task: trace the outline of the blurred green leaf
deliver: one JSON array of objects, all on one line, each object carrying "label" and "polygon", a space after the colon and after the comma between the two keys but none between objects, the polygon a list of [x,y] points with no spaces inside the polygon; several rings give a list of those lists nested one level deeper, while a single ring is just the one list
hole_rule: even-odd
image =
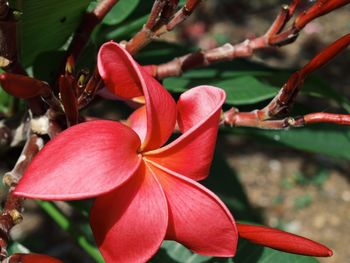
[{"label": "blurred green leaf", "polygon": [[128,17],[135,9],[138,5],[140,1],[141,0],[119,0],[117,3],[106,16],[102,22],[108,25],[114,25],[120,23]]},{"label": "blurred green leaf", "polygon": [[277,93],[277,89],[267,84],[263,83],[257,79],[251,76],[247,75],[248,76],[243,76],[213,83],[213,85],[221,88],[225,90],[227,95],[226,103],[234,105],[250,104],[259,102],[268,99],[273,98]]},{"label": "blurred green leaf", "polygon": [[315,258],[291,254],[256,245],[240,238],[235,258],[223,258],[207,257],[196,254],[192,252],[180,244],[173,241],[167,241],[163,242],[162,246],[158,253],[152,258],[151,263],[161,263],[165,262],[170,263],[273,263],[315,263],[319,262]]},{"label": "blurred green leaf", "polygon": [[6,92],[1,88],[0,89],[0,112],[4,113],[8,111],[8,110],[11,105],[13,97]]},{"label": "blurred green leaf", "polygon": [[226,131],[239,134],[252,136],[257,138],[268,139],[271,143],[281,144],[293,148],[312,152],[325,154],[336,157],[340,157],[350,159],[350,131],[348,127],[342,126],[322,124],[316,124],[305,127],[299,128],[294,128],[287,130],[265,130],[250,128],[222,128]]},{"label": "blurred green leaf", "polygon": [[[28,66],[33,62],[37,55],[44,51],[55,50],[62,46],[77,28],[81,20],[83,14],[91,0],[48,0],[44,1],[40,0],[32,0],[30,1],[11,1],[14,6],[23,12],[20,20],[19,27],[21,43],[21,61],[24,66]],[[51,61],[51,63],[58,63],[55,61]]]},{"label": "blurred green leaf", "polygon": [[[135,4],[132,9],[130,5],[128,8],[127,16],[126,16],[116,24],[112,25],[102,24],[99,28],[94,35],[93,40],[95,44],[99,45],[104,42],[112,39],[116,41],[127,40],[134,34],[141,29],[147,20],[154,1],[138,1],[138,3],[132,3]],[[125,0],[125,4],[130,2],[134,2],[135,0],[131,1]],[[118,8],[119,3],[118,3],[115,8]]]},{"label": "blurred green leaf", "polygon": [[212,85],[224,89],[226,92],[227,97],[226,99],[226,103],[232,105],[238,105],[251,104],[263,101],[272,98],[277,94],[278,90],[277,88],[264,83],[260,81],[256,78],[249,75],[245,75],[223,80],[209,79],[205,82],[199,79],[173,78],[169,78],[164,80],[164,86],[170,91],[179,93],[184,91],[195,86],[202,85]]}]

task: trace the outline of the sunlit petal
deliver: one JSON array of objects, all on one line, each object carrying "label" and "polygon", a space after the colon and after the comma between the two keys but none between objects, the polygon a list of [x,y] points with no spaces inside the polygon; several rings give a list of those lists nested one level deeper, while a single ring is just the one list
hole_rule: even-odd
[{"label": "sunlit petal", "polygon": [[130,178],[138,167],[140,163],[140,159],[137,154],[137,150],[140,145],[140,140],[136,133],[128,127],[117,122],[97,120],[88,122],[73,126],[61,133],[47,144],[37,155],[32,162],[17,186],[15,193],[21,196],[32,198],[54,200],[59,200],[80,199],[93,197],[108,192],[122,184]]},{"label": "sunlit petal", "polygon": [[192,89],[182,94],[177,105],[178,113],[178,122],[180,129],[185,133],[168,145],[157,150],[151,151],[143,154],[149,159],[162,165],[178,173],[182,174],[195,180],[200,180],[205,178],[208,174],[211,163],[213,157],[222,105],[225,99],[225,92],[218,88],[207,86],[202,86]]},{"label": "sunlit petal", "polygon": [[[118,44],[113,42],[108,42],[101,47],[98,58],[98,67],[100,74],[106,85],[114,94],[122,97],[129,98],[138,97],[143,95],[145,99],[147,119],[147,131],[141,146],[142,150],[149,150],[158,148],[166,142],[173,131],[176,120],[176,104],[171,96],[160,83],[156,80],[140,66],[134,60],[130,54]],[[136,126],[144,125],[144,123]]]},{"label": "sunlit petal", "polygon": [[166,200],[161,187],[155,177],[142,165],[136,175],[132,178],[123,186],[97,199],[91,211],[90,221],[95,238],[101,252],[107,262],[146,262],[159,248],[164,238],[166,232],[168,219],[168,212]]},{"label": "sunlit petal", "polygon": [[234,256],[236,249],[238,236],[234,220],[232,216],[220,199],[207,189],[196,182],[176,173],[164,170],[147,161],[147,164],[157,176],[163,188],[168,202],[169,210],[169,224],[167,232],[167,239],[178,241],[193,251],[203,255],[220,256],[225,257]]}]

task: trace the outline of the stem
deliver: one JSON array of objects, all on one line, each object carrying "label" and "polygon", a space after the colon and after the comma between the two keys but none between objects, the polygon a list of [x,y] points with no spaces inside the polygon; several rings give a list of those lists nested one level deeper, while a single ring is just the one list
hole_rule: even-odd
[{"label": "stem", "polygon": [[37,202],[42,209],[65,231],[69,233],[72,236],[82,249],[84,249],[96,262],[101,263],[105,263],[105,262],[99,251],[95,246],[91,245],[87,238],[79,231],[74,227],[72,227],[72,225],[70,221],[53,203],[46,201],[37,200]]},{"label": "stem", "polygon": [[66,58],[65,65],[61,67],[59,76],[64,73],[64,71],[72,72],[74,68],[75,63],[82,51],[88,41],[89,41],[91,34],[95,28],[103,19],[118,1],[119,0],[100,0],[94,10],[85,14],[82,21],[74,35],[73,39],[68,49]]}]

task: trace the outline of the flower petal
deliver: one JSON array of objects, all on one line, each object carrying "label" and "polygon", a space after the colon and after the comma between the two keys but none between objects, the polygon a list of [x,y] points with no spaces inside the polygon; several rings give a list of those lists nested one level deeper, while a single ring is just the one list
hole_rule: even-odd
[{"label": "flower petal", "polygon": [[143,151],[147,151],[158,148],[164,144],[169,138],[173,131],[175,127],[176,121],[176,106],[175,102],[171,96],[159,82],[152,77],[146,73],[142,73],[143,70],[141,68],[141,72],[147,85],[144,89],[145,103],[147,110],[147,135],[141,147]]},{"label": "flower petal", "polygon": [[146,105],[144,105],[133,112],[129,117],[126,122],[126,124],[134,130],[139,136],[141,140],[143,142],[147,134],[147,120]]},{"label": "flower petal", "polygon": [[182,94],[177,105],[178,113],[178,122],[180,129],[184,134],[168,145],[158,150],[145,153],[144,156],[153,161],[158,163],[167,168],[195,180],[201,180],[207,177],[213,156],[221,111],[221,107],[225,99],[225,92],[218,88],[207,86],[199,86],[188,91]]},{"label": "flower petal", "polygon": [[100,74],[106,85],[115,95],[131,98],[144,95],[147,109],[147,132],[141,147],[142,150],[151,150],[159,147],[167,141],[174,129],[176,120],[176,105],[170,94],[166,91],[164,87],[133,60],[132,56],[119,45],[113,42],[108,42],[101,47],[98,58],[98,67]]},{"label": "flower petal", "polygon": [[168,170],[164,170],[151,163],[147,162],[147,164],[157,177],[163,188],[168,202],[169,210],[169,223],[166,238],[177,241],[181,243],[193,251],[203,255],[228,257],[234,256],[236,249],[238,236],[234,220],[232,216],[220,199],[207,189],[196,182],[181,175],[172,172]]},{"label": "flower petal", "polygon": [[123,186],[111,192],[96,199],[96,201],[91,211],[90,223],[97,243],[101,252],[107,262],[146,262],[158,249],[165,236],[168,222],[168,211],[165,197],[160,185],[156,178],[142,165],[137,173]]},{"label": "flower petal", "polygon": [[110,191],[126,181],[133,175],[140,163],[140,159],[137,154],[137,150],[140,145],[140,141],[137,135],[128,127],[117,122],[97,120],[76,125],[64,131],[47,144],[37,155],[31,163],[16,188],[15,194],[26,197],[32,198],[52,200],[66,200],[88,198],[96,196]]},{"label": "flower petal", "polygon": [[237,224],[239,236],[252,242],[261,245],[269,247],[275,249],[291,253],[305,255],[309,256],[324,257],[330,257],[333,253],[331,250],[323,245],[309,239],[293,234],[276,229],[260,226],[251,225],[243,224]]},{"label": "flower petal", "polygon": [[99,73],[105,84],[110,91],[117,96],[129,99],[134,97],[141,96],[143,92],[139,78],[137,74],[134,69],[132,62],[126,52],[115,43],[113,42],[108,42],[101,46],[98,55],[98,67]]}]

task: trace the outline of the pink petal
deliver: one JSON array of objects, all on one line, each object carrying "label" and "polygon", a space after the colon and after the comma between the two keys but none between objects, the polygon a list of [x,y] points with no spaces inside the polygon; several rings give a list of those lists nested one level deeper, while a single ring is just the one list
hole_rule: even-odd
[{"label": "pink petal", "polygon": [[159,82],[152,77],[146,73],[142,73],[143,70],[140,68],[143,77],[147,86],[144,87],[145,104],[147,108],[147,135],[141,147],[144,151],[146,151],[159,148],[161,146],[168,140],[173,131],[175,127],[176,121],[176,106],[175,102],[171,96]]},{"label": "pink petal", "polygon": [[168,218],[168,211],[165,197],[160,185],[156,178],[142,165],[137,174],[123,186],[97,199],[91,211],[90,223],[97,243],[101,252],[107,262],[146,262],[159,248],[163,240],[166,233]]},{"label": "pink petal", "polygon": [[166,238],[177,241],[181,243],[193,251],[202,255],[226,257],[234,256],[236,249],[238,236],[234,219],[228,210],[218,197],[204,187],[188,178],[170,171],[161,169],[152,163],[146,162],[149,167],[157,176],[163,188],[168,202],[169,210],[169,224]]},{"label": "pink petal", "polygon": [[176,106],[174,100],[161,84],[150,75],[140,66],[134,61],[131,55],[115,42],[108,42],[101,47],[98,58],[98,67],[100,74],[106,85],[114,94],[128,98],[144,95],[147,108],[147,123],[140,118],[142,124],[137,126],[144,127],[146,135],[141,147],[142,150],[151,150],[159,147],[167,141],[174,129],[176,120]]},{"label": "pink petal", "polygon": [[158,163],[167,168],[195,180],[201,180],[207,177],[213,156],[221,111],[221,107],[225,99],[225,92],[218,88],[207,86],[199,86],[188,91],[181,95],[177,106],[178,112],[178,122],[180,129],[184,134],[168,145],[158,150],[145,153],[146,158]]},{"label": "pink petal", "polygon": [[239,236],[252,242],[261,245],[269,247],[275,249],[291,253],[305,255],[310,256],[325,257],[332,256],[333,252],[328,248],[323,245],[306,238],[276,229],[261,226],[257,226],[244,224],[237,224]]},{"label": "pink petal", "polygon": [[98,55],[98,67],[99,73],[105,84],[110,91],[117,96],[127,98],[127,99],[139,96],[143,93],[140,81],[138,75],[135,71],[132,61],[125,51],[121,48],[116,43],[112,42],[108,42],[103,45],[100,49]]},{"label": "pink petal", "polygon": [[142,142],[145,138],[147,134],[147,119],[146,106],[147,105],[143,106],[134,111],[129,117],[127,121],[127,125],[133,129],[139,136]]},{"label": "pink petal", "polygon": [[88,198],[96,196],[108,192],[117,187],[126,181],[134,174],[140,163],[140,159],[137,154],[137,150],[140,145],[140,141],[137,135],[129,128],[117,122],[97,120],[76,125],[66,130],[57,136],[44,147],[36,156],[20,181],[15,192],[18,195],[31,198],[54,200],[64,200]]}]

